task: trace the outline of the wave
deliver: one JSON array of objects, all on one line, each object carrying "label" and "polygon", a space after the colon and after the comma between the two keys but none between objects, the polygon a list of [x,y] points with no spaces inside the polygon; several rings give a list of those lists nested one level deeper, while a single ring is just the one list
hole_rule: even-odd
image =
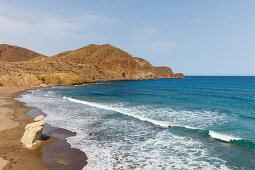
[{"label": "wave", "polygon": [[80,100],[67,97],[64,97],[62,98],[67,99],[72,102],[88,105],[94,107],[96,107],[102,109],[118,112],[123,114],[140,120],[143,121],[149,122],[155,124],[155,125],[160,126],[165,128],[169,128],[169,125],[166,123],[162,121],[154,120],[155,119],[144,118],[144,117],[129,113],[117,108],[111,107],[106,105],[102,105],[97,103],[89,102]]},{"label": "wave", "polygon": [[175,126],[174,128],[184,129],[182,130],[190,131],[194,133],[198,133],[212,138],[220,141],[225,142],[232,144],[242,145],[243,146],[250,147],[254,148],[255,146],[255,142],[250,140],[240,138],[229,135],[218,133],[211,130],[197,128],[186,126]]},{"label": "wave", "polygon": [[164,128],[172,128],[186,130],[191,131],[195,133],[199,133],[215,139],[218,140],[225,142],[242,145],[251,147],[255,147],[255,142],[232,136],[215,132],[214,131],[205,129],[188,126],[182,125],[172,125],[167,122],[147,118],[130,113],[123,110],[119,108],[115,108],[110,106],[100,104],[86,101],[75,99],[68,97],[63,97],[63,99],[66,99],[72,102],[83,104],[94,107],[102,109],[107,110],[118,112],[131,117],[138,119],[142,121],[145,121]]},{"label": "wave", "polygon": [[209,130],[209,136],[211,136],[213,138],[224,141],[228,142],[238,140],[243,140],[241,138],[237,138],[232,136],[222,134],[214,132],[214,131]]}]

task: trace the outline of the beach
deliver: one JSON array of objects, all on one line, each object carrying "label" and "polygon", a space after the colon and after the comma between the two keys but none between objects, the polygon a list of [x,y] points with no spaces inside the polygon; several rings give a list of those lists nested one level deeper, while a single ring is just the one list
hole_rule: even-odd
[{"label": "beach", "polygon": [[226,0],[166,1],[126,0],[62,1],[0,0],[0,170],[171,170],[255,170],[255,76],[254,61],[255,22],[254,1]]},{"label": "beach", "polygon": [[[43,133],[46,141],[43,141],[41,146],[36,149],[32,150],[26,149],[21,145],[20,140],[23,135],[25,126],[28,124],[34,122],[32,117],[43,114],[39,109],[23,106],[25,104],[13,99],[14,98],[30,89],[34,89],[36,88],[20,87],[0,87],[0,156],[0,169],[39,169],[44,170],[53,168],[56,169],[82,169],[86,164],[86,160],[87,158],[85,154],[77,149],[72,149],[66,140],[66,137],[74,136],[75,134],[69,131],[60,128],[56,128],[46,124]],[[30,116],[26,115],[28,111]]]}]

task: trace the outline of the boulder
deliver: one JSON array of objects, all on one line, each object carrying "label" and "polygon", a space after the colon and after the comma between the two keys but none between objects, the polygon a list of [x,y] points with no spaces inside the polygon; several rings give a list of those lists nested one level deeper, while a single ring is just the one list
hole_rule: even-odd
[{"label": "boulder", "polygon": [[27,124],[25,127],[25,131],[23,136],[21,140],[21,142],[25,148],[32,149],[36,148],[37,145],[41,143],[42,137],[42,132],[43,128],[46,123],[44,120],[44,118],[42,114],[41,116],[39,116],[34,119],[36,121],[33,123]]}]

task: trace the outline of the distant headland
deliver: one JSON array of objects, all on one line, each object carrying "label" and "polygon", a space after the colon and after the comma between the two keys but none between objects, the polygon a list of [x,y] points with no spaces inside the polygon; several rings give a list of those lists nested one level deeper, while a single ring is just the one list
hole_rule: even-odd
[{"label": "distant headland", "polygon": [[180,73],[174,74],[172,70],[168,67],[159,67],[153,66],[147,61],[141,58],[133,57],[126,52],[109,44],[101,45],[96,45],[92,44],[73,51],[67,51],[50,57],[42,55],[27,49],[6,44],[0,44],[0,60],[1,64],[0,71],[0,86],[41,86],[43,87],[55,85],[65,85],[78,84],[90,82],[109,80],[130,80],[149,79],[172,78],[184,78],[184,74]]}]

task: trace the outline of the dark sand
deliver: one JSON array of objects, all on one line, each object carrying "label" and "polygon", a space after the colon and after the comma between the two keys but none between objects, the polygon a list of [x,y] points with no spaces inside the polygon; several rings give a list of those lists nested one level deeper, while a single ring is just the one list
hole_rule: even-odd
[{"label": "dark sand", "polygon": [[[85,154],[79,150],[71,147],[69,143],[68,144],[66,138],[68,137],[75,136],[76,134],[70,131],[60,128],[52,127],[51,125],[47,124],[46,124],[43,130],[43,135],[45,135],[47,139],[48,137],[58,139],[53,142],[49,144],[42,147],[43,156],[42,157],[43,161],[47,166],[48,167],[52,169],[59,169],[63,170],[72,169],[78,170],[83,168],[87,163],[87,158]],[[42,115],[47,116],[41,110],[37,109],[31,109],[27,114],[32,117],[37,117],[35,116]],[[59,163],[55,163],[58,162],[59,160]],[[65,164],[67,165],[62,165]]]}]

